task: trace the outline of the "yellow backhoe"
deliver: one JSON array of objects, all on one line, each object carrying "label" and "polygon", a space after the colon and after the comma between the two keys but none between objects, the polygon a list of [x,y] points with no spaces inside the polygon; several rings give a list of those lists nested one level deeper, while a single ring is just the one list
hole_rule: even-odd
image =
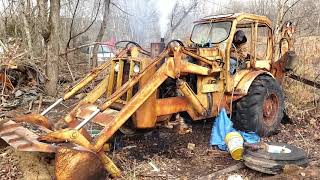
[{"label": "yellow backhoe", "polygon": [[[167,43],[152,43],[150,53],[143,49],[136,43],[130,42],[115,57],[93,70],[60,99],[46,109],[40,114],[31,114],[17,117],[4,123],[0,127],[0,136],[9,144],[20,151],[56,152],[55,174],[57,179],[98,179],[103,177],[106,171],[113,177],[121,176],[121,172],[104,151],[104,146],[117,131],[124,131],[129,125],[131,129],[147,129],[154,128],[157,123],[168,120],[174,114],[185,112],[195,121],[215,117],[223,106],[231,116],[236,128],[241,130],[257,132],[261,136],[268,136],[277,129],[283,116],[284,106],[284,95],[280,86],[285,72],[291,69],[296,58],[292,49],[291,26],[286,24],[283,28],[279,57],[275,57],[274,38],[270,20],[265,16],[243,13],[221,15],[205,17],[195,23],[188,45],[178,40],[173,40]],[[102,76],[102,81],[77,104],[63,119],[69,127],[61,129],[55,129],[51,120],[45,118],[46,114],[60,103],[68,100],[76,94],[89,83]],[[246,33],[249,56],[245,59],[232,59],[236,62],[235,71],[231,73],[231,51],[235,48],[233,44],[234,35],[240,29]],[[21,122],[31,123],[39,127],[42,133],[37,134],[22,126]],[[89,131],[89,125],[95,125],[101,127],[100,132],[94,136]]]}]

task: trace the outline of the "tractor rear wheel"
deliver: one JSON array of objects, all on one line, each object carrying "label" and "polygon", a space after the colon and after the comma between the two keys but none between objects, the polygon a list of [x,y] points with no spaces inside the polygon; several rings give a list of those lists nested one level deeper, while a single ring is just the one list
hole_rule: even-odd
[{"label": "tractor rear wheel", "polygon": [[279,126],[282,118],[283,118],[284,106],[284,95],[282,90],[280,86],[276,80],[272,77],[267,75],[260,75],[253,81],[248,91],[248,94],[234,103],[233,110],[233,117],[234,127],[240,130],[247,131],[252,131],[263,137],[264,136],[268,136],[275,132]]}]

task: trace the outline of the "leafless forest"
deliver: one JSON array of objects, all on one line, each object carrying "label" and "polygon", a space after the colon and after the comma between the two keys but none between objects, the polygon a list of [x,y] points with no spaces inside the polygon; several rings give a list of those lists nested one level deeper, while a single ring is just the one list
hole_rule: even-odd
[{"label": "leafless forest", "polygon": [[[24,62],[32,64],[43,77],[41,82],[46,84],[46,92],[50,95],[56,95],[59,79],[77,80],[78,65],[88,70],[88,67],[96,66],[97,57],[82,57],[83,53],[78,50],[69,52],[75,48],[94,42],[104,42],[126,40],[131,40],[139,43],[148,48],[150,42],[158,42],[161,36],[167,39],[179,39],[187,41],[189,38],[193,22],[203,17],[214,14],[223,14],[237,12],[247,12],[267,16],[273,21],[275,33],[279,29],[281,24],[289,20],[294,22],[297,27],[296,35],[297,43],[296,47],[301,55],[311,60],[319,48],[316,43],[311,43],[309,39],[315,41],[320,32],[319,2],[306,0],[292,1],[239,1],[233,0],[226,2],[210,0],[198,1],[194,0],[186,1],[154,1],[150,0],[116,1],[86,1],[82,0],[72,1],[34,1],[30,0],[22,1],[3,1],[1,5],[1,40],[4,45],[6,55],[2,58],[3,64],[8,63],[6,56],[16,57],[10,60],[18,64]],[[93,51],[98,51],[96,46]],[[59,72],[69,71],[63,74]]]},{"label": "leafless forest", "polygon": [[[320,89],[315,87],[320,81],[320,0],[314,0],[133,0],[0,0],[0,97],[0,118],[13,116],[18,113],[35,111],[40,112],[80,80],[93,68],[98,66],[101,62],[101,44],[107,45],[107,52],[111,56],[117,53],[122,44],[115,45],[116,41],[128,40],[136,42],[146,49],[150,49],[150,43],[157,42],[163,37],[166,43],[172,39],[178,39],[184,42],[189,42],[194,21],[210,15],[244,12],[267,16],[272,22],[276,45],[280,41],[279,37],[281,26],[288,21],[293,22],[295,27],[294,40],[294,47],[299,59],[299,67],[295,70],[295,74],[314,83],[308,85],[286,77],[283,86],[286,98],[285,104],[288,115],[292,122],[281,126],[281,132],[263,140],[284,142],[301,147],[306,151],[310,161],[310,166],[318,168],[315,172],[319,174],[320,160]],[[174,135],[174,130],[166,131],[160,130],[161,139],[156,139],[150,134],[144,135],[145,142],[138,138],[124,139],[122,144],[124,148],[115,150],[111,153],[116,162],[121,165],[124,172],[123,179],[195,179],[236,164],[227,154],[212,151],[208,146],[211,124],[202,130],[203,124],[199,123],[193,126],[193,133],[185,135]],[[4,146],[0,151],[0,179],[52,179],[53,165],[44,158],[40,159],[28,154],[24,154]],[[218,179],[224,179],[233,174],[239,174],[245,179],[273,178],[246,168],[222,175]],[[61,104],[57,111],[49,115],[61,117],[65,115],[66,110],[75,106],[74,102]],[[84,98],[83,94],[89,91],[90,87],[74,98],[78,100]],[[195,143],[195,149],[191,152],[187,147],[187,143]]]}]

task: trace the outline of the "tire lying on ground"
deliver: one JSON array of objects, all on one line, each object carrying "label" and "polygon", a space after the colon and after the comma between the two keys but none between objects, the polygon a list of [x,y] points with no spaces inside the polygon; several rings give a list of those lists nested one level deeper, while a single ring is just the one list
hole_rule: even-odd
[{"label": "tire lying on ground", "polygon": [[268,75],[258,75],[252,83],[248,91],[247,95],[236,101],[233,106],[233,116],[232,120],[236,129],[244,131],[251,131],[255,132],[262,137],[270,135],[276,131],[280,125],[281,120],[283,116],[284,102],[284,95],[282,90],[280,86],[276,80],[272,77]]},{"label": "tire lying on ground", "polygon": [[243,155],[244,164],[248,167],[254,170],[265,173],[270,174],[278,174],[282,172],[284,166],[288,164],[294,164],[300,166],[307,166],[308,162],[307,156],[303,150],[298,148],[294,146],[283,143],[266,143],[269,145],[285,147],[289,149],[291,151],[288,153],[271,153],[264,149],[253,151],[249,149],[246,149]]}]

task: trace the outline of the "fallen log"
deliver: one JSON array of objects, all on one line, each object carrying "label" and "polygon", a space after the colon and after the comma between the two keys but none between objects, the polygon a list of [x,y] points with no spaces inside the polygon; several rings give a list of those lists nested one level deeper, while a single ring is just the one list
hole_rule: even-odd
[{"label": "fallen log", "polygon": [[318,82],[313,81],[302,77],[294,74],[290,74],[289,76],[288,74],[288,77],[295,80],[303,83],[310,86],[320,89],[320,83]]}]

